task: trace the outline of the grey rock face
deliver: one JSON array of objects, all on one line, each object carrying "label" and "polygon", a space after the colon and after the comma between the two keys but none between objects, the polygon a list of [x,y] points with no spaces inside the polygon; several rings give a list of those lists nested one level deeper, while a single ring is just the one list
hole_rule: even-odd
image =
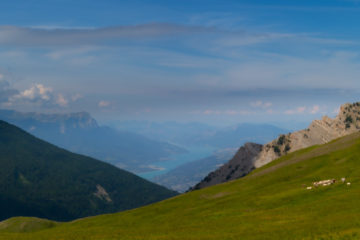
[{"label": "grey rock face", "polygon": [[251,172],[254,168],[255,159],[262,150],[262,145],[254,143],[247,143],[241,147],[232,159],[227,163],[218,169],[212,172],[199,183],[190,190],[195,190],[225,182],[239,178]]}]

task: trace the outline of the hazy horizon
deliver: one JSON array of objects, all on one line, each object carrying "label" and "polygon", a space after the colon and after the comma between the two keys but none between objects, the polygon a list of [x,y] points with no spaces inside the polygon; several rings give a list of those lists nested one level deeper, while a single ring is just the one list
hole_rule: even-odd
[{"label": "hazy horizon", "polygon": [[225,126],[246,122],[283,124],[291,122],[304,124],[325,115],[334,116],[342,103],[359,101],[360,84],[358,80],[360,66],[359,49],[359,35],[354,24],[360,17],[360,6],[358,1],[343,0],[325,1],[267,1],[262,0],[250,1],[163,1],[157,0],[119,1],[108,0],[102,1],[41,1],[16,1],[1,3],[2,8],[7,10],[0,17],[0,108],[49,113],[87,111],[103,124],[133,120],[164,122],[168,121],[197,122]]}]

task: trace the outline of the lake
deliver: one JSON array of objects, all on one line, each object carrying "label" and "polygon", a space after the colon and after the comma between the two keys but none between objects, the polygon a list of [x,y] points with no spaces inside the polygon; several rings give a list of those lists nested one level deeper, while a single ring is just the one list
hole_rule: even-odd
[{"label": "lake", "polygon": [[152,163],[151,166],[155,170],[147,172],[138,174],[140,176],[146,179],[151,180],[153,177],[158,176],[164,174],[173,169],[181,165],[186,163],[204,158],[209,156],[213,154],[214,151],[216,151],[216,148],[212,147],[190,147],[192,148],[187,148],[188,153],[179,154],[172,156],[169,160]]}]

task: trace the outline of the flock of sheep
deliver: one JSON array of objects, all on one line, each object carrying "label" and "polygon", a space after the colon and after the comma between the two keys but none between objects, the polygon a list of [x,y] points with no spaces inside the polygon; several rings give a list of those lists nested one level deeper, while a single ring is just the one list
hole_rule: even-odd
[{"label": "flock of sheep", "polygon": [[[309,186],[305,188],[308,190],[310,190],[314,188],[312,187],[327,186],[331,185],[337,182],[335,179],[327,179],[329,180],[324,180],[316,182],[313,182],[313,186]],[[352,183],[348,182],[347,183],[345,178],[341,178],[341,182],[344,183],[345,183],[346,181],[346,185],[350,186],[351,184]]]}]

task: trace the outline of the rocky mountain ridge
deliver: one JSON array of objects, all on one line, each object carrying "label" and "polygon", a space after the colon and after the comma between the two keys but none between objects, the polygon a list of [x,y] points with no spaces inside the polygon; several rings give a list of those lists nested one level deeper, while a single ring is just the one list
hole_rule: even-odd
[{"label": "rocky mountain ridge", "polygon": [[315,145],[324,144],[329,142],[337,138],[345,136],[353,133],[359,131],[360,127],[360,103],[354,103],[352,104],[348,103],[341,106],[338,114],[334,119],[325,116],[320,120],[314,120],[307,129],[302,130],[291,133],[285,135],[281,135],[276,139],[265,145],[263,151],[258,156],[255,161],[255,167],[258,168],[288,153],[292,152]]},{"label": "rocky mountain ridge", "polygon": [[141,135],[125,131],[120,131],[110,127],[98,125],[97,121],[87,112],[56,114],[48,114],[32,112],[28,113],[20,112],[12,110],[4,110],[0,109],[0,119],[15,125],[39,138],[49,142],[55,145],[74,152],[90,156],[107,162],[129,171],[136,172],[149,171],[152,163],[167,159],[174,154],[187,152],[182,148],[166,142],[162,142],[150,139]]},{"label": "rocky mountain ridge", "polygon": [[89,113],[85,112],[81,112],[58,114],[47,114],[32,112],[20,112],[12,110],[0,110],[0,118],[7,121],[16,123],[27,128],[26,130],[30,132],[35,131],[40,122],[42,124],[46,124],[49,126],[54,125],[58,126],[59,132],[64,133],[72,129],[78,129],[76,128],[87,129],[95,128],[99,127],[96,121]]},{"label": "rocky mountain ridge", "polygon": [[[234,157],[229,162],[207,176],[199,183],[191,189],[194,190],[233,180],[248,174],[254,169],[263,166],[284,155],[310,146],[324,144],[329,142],[337,138],[351,134],[360,130],[360,102],[356,103],[347,103],[341,106],[338,115],[334,118],[329,118],[328,116],[324,116],[321,120],[314,120],[307,129],[305,129],[291,133],[281,135],[276,139],[262,146],[261,147],[253,143],[248,143],[241,147]],[[250,149],[255,149],[259,151],[250,151]]]}]

